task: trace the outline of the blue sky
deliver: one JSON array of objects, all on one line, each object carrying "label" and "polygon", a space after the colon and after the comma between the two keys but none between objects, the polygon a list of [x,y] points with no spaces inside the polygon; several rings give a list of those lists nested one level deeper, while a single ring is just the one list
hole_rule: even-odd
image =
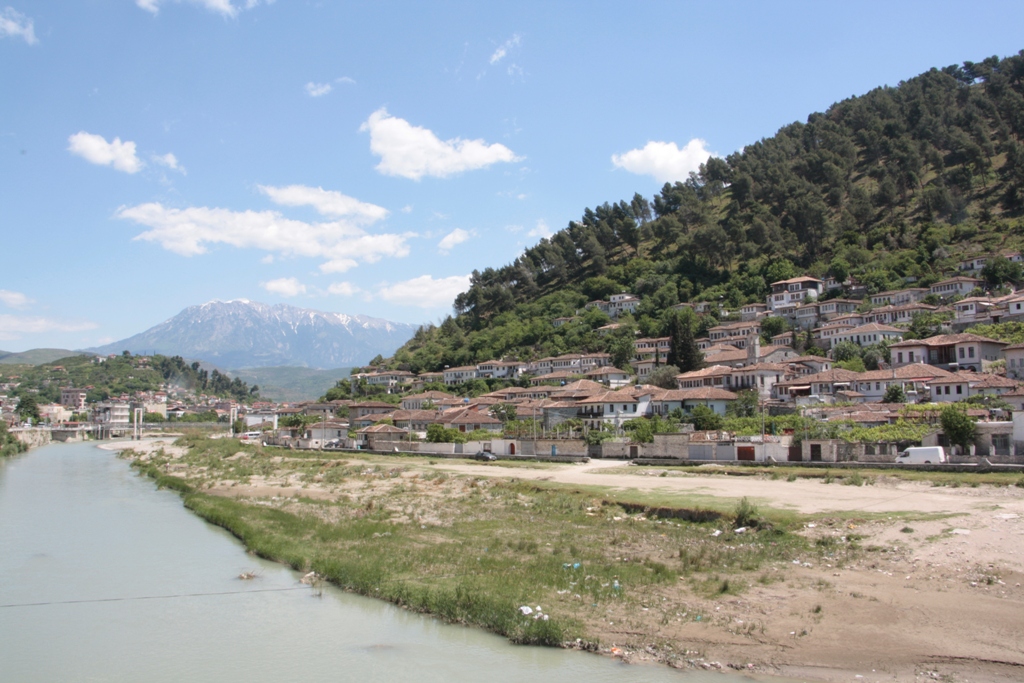
[{"label": "blue sky", "polygon": [[931,67],[1012,54],[1023,48],[1024,3],[893,3],[475,2],[311,2],[299,0],[83,0],[62,3],[0,0],[0,349],[15,351],[44,346],[80,348],[128,337],[172,316],[186,306],[216,299],[241,298],[413,322],[435,321],[447,313],[472,270],[509,263],[525,248],[601,202],[654,195],[665,181],[684,177],[711,153],[725,155],[841,99],[913,76]]}]

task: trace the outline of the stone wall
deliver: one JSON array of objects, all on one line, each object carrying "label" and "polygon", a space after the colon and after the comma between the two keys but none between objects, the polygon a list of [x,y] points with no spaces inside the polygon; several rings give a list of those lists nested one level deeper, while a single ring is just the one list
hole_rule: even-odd
[{"label": "stone wall", "polygon": [[50,430],[45,428],[14,428],[9,431],[16,439],[30,448],[32,448],[48,444],[52,442],[52,438]]}]

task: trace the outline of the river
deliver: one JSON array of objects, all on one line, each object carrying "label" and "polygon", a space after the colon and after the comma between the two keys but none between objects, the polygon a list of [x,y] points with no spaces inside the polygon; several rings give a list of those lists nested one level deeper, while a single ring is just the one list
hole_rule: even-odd
[{"label": "river", "polygon": [[[735,683],[752,680],[742,675],[676,671],[663,666],[637,666],[581,652],[510,645],[505,639],[470,628],[454,626],[374,600],[328,588],[319,597],[289,568],[252,557],[232,536],[187,512],[176,493],[156,490],[152,482],[135,474],[126,462],[90,443],[48,446],[0,463],[0,680],[11,683],[128,681],[159,682],[357,681],[367,683],[400,681],[500,683],[506,681],[617,683]],[[257,571],[257,579],[242,581],[239,573]]]}]

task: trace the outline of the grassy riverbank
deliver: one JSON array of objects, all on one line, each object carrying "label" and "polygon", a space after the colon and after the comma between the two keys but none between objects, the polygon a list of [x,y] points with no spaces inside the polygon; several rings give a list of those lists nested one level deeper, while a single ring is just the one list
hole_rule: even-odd
[{"label": "grassy riverbank", "polygon": [[[838,566],[859,550],[856,535],[821,544],[793,532],[803,524],[792,514],[763,514],[745,502],[727,512],[708,508],[647,510],[633,501],[564,487],[456,475],[420,467],[430,462],[424,458],[369,458],[365,461],[325,458],[322,454],[255,447],[194,436],[180,440],[187,452],[176,457],[160,451],[136,463],[161,485],[181,491],[186,505],[204,518],[229,530],[260,556],[283,562],[301,571],[313,571],[341,587],[456,622],[483,627],[519,643],[600,645],[603,633],[591,627],[610,615],[652,609],[698,622],[715,618],[704,602],[779,580],[780,565],[828,558]],[[230,492],[240,486],[266,486],[272,481],[291,487],[287,492],[267,490],[265,495],[234,497]],[[681,583],[694,599],[692,604],[675,593]],[[523,605],[534,612],[524,616]]]}]

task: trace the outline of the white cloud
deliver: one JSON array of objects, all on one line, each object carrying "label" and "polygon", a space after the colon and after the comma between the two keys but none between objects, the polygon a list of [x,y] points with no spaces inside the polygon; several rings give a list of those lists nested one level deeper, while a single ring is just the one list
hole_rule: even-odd
[{"label": "white cloud", "polygon": [[693,138],[681,149],[673,142],[649,141],[642,149],[634,149],[620,155],[616,154],[612,155],[612,162],[615,166],[636,174],[651,175],[661,183],[685,180],[691,171],[695,172],[713,154],[706,148],[707,142],[698,138]]},{"label": "white cloud", "polygon": [[23,308],[33,301],[25,295],[26,294],[9,290],[0,289],[0,301],[8,307],[17,308]]},{"label": "white cloud", "polygon": [[438,244],[438,248],[441,252],[446,253],[450,251],[453,247],[470,239],[471,235],[468,231],[458,228],[456,228],[445,236]]},{"label": "white cloud", "polygon": [[306,286],[293,277],[289,278],[281,278],[261,283],[260,286],[267,291],[273,293],[286,297],[293,297],[306,293]]},{"label": "white cloud", "polygon": [[336,79],[335,80],[336,83],[341,83],[355,85],[356,81],[352,78],[347,76],[343,76]]},{"label": "white cloud", "polygon": [[[252,9],[260,4],[260,0],[245,0],[244,7],[237,6],[229,0],[173,0],[176,2],[186,2],[203,7],[208,10],[222,15],[222,16],[235,18],[242,9]],[[141,8],[154,14],[158,13],[161,5],[165,4],[168,0],[136,0],[136,5]],[[265,4],[272,4],[274,0],[265,0]]]},{"label": "white cloud", "polygon": [[336,258],[321,265],[320,270],[325,273],[343,273],[357,266],[358,262],[356,260],[349,258]]},{"label": "white cloud", "polygon": [[32,19],[18,12],[11,7],[6,7],[0,13],[0,37],[21,37],[28,45],[35,45],[38,41],[34,32],[34,23]]},{"label": "white cloud", "polygon": [[308,95],[315,98],[328,94],[332,90],[332,86],[327,83],[321,83],[309,82],[305,85],[305,89]]},{"label": "white cloud", "polygon": [[469,288],[470,280],[470,275],[457,276],[435,279],[431,275],[426,275],[383,287],[377,293],[383,299],[393,303],[424,308],[436,308],[452,305],[456,296]]},{"label": "white cloud", "polygon": [[495,163],[521,160],[509,148],[497,143],[488,145],[484,140],[466,140],[459,138],[443,141],[428,129],[412,125],[406,120],[388,115],[386,109],[382,108],[373,113],[359,129],[370,133],[370,150],[382,160],[375,168],[382,174],[420,180],[423,176],[444,177],[470,170],[485,168]]},{"label": "white cloud", "polygon": [[94,323],[86,321],[80,322],[70,322],[38,317],[29,317],[0,314],[0,339],[5,340],[17,339],[21,334],[33,334],[51,332],[75,332],[94,329],[98,326]]},{"label": "white cloud", "polygon": [[409,252],[407,241],[414,234],[369,234],[352,221],[344,220],[316,223],[310,223],[286,218],[276,211],[235,211],[210,207],[168,208],[157,202],[118,209],[114,216],[151,228],[133,239],[155,242],[170,251],[187,257],[206,253],[210,244],[224,244],[240,248],[255,248],[281,256],[296,256],[327,259],[319,268],[324,272],[343,272],[355,266],[359,261],[373,263],[384,257],[405,257]]},{"label": "white cloud", "polygon": [[328,288],[328,293],[332,295],[345,296],[352,296],[362,290],[360,288],[347,281],[332,283]]},{"label": "white cloud", "polygon": [[527,233],[528,237],[540,239],[541,238],[550,238],[554,233],[543,219],[538,219],[536,226]]},{"label": "white cloud", "polygon": [[185,168],[181,166],[176,157],[173,153],[169,153],[162,155],[152,155],[152,160],[156,163],[169,169],[177,171],[183,174],[187,174]]},{"label": "white cloud", "polygon": [[273,254],[268,254],[261,258],[260,262],[263,264],[273,264],[275,260]]},{"label": "white cloud", "polygon": [[258,189],[275,203],[284,206],[311,206],[322,215],[338,218],[347,217],[357,224],[371,224],[387,217],[389,213],[388,209],[372,204],[363,202],[335,191],[327,191],[320,187],[315,188],[301,185],[294,185],[279,187],[259,185]]},{"label": "white cloud", "polygon": [[513,36],[495,50],[495,51],[491,56],[489,62],[492,65],[496,64],[504,58],[513,47],[518,47],[521,43],[521,36],[518,34],[513,34]]},{"label": "white cloud", "polygon": [[132,174],[137,172],[144,166],[136,154],[136,144],[131,141],[122,142],[119,138],[115,137],[113,141],[108,143],[102,136],[81,131],[70,136],[68,150],[94,164],[100,165],[111,166],[117,170]]}]

